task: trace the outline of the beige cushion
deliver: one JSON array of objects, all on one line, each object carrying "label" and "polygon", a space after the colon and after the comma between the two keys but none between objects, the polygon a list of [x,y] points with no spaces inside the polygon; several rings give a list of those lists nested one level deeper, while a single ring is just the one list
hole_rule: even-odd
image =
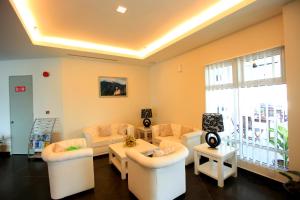
[{"label": "beige cushion", "polygon": [[94,139],[93,142],[92,147],[97,147],[106,146],[112,143],[113,139],[113,137],[109,136],[105,136],[107,137],[99,137]]},{"label": "beige cushion", "polygon": [[120,135],[124,135],[122,136],[127,135],[127,129],[128,125],[126,124],[121,124],[118,129],[118,134]]},{"label": "beige cushion", "polygon": [[159,128],[159,136],[164,137],[169,136],[173,136],[173,134],[172,129],[170,124],[162,124],[164,125],[160,125]]},{"label": "beige cushion", "polygon": [[112,142],[114,143],[119,142],[123,142],[125,139],[125,137],[121,135],[114,135],[112,138]]},{"label": "beige cushion", "polygon": [[188,127],[182,126],[181,129],[181,136],[187,133],[193,132],[193,129]]},{"label": "beige cushion", "polygon": [[167,141],[163,141],[162,143],[161,141],[160,148],[161,149],[158,149],[154,150],[153,157],[159,157],[171,154],[171,153],[175,152],[176,148],[173,144]]},{"label": "beige cushion", "polygon": [[104,126],[99,126],[99,131],[98,129],[99,133],[99,136],[102,137],[110,136],[112,133],[111,126],[110,125],[106,125]]},{"label": "beige cushion", "polygon": [[165,141],[166,140],[180,143],[181,141],[181,139],[175,136],[171,136],[163,137],[159,136],[154,139],[157,140],[158,143],[162,141]]}]

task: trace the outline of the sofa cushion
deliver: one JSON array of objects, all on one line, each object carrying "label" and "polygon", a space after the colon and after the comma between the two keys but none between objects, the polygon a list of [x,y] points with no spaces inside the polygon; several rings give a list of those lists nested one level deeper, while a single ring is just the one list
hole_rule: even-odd
[{"label": "sofa cushion", "polygon": [[168,140],[164,140],[160,143],[159,148],[159,149],[154,150],[153,157],[159,157],[163,156],[168,155],[176,151],[176,146],[174,146],[174,142],[169,142]]},{"label": "sofa cushion", "polygon": [[65,148],[61,145],[59,143],[55,143],[53,148],[53,152],[58,153],[66,151],[65,150]]},{"label": "sofa cushion", "polygon": [[111,137],[112,139],[112,141],[113,143],[122,142],[124,141],[124,136],[120,135],[115,135]]},{"label": "sofa cushion", "polygon": [[173,134],[172,129],[170,124],[163,124],[159,126],[159,136],[164,137],[169,136],[173,136]]},{"label": "sofa cushion", "polygon": [[92,145],[92,147],[97,147],[106,146],[112,143],[114,137],[110,136],[106,136],[108,137],[99,137],[94,139]]},{"label": "sofa cushion", "polygon": [[126,124],[121,124],[118,129],[118,133],[117,131],[118,134],[123,136],[127,135],[127,131],[128,125]]},{"label": "sofa cushion", "polygon": [[154,139],[159,140],[157,141],[161,142],[165,140],[167,140],[175,142],[181,143],[181,140],[175,136],[171,136],[163,137],[159,136]]},{"label": "sofa cushion", "polygon": [[183,126],[181,128],[181,136],[187,133],[193,132],[193,129],[189,127]]},{"label": "sofa cushion", "polygon": [[99,136],[102,137],[106,137],[111,135],[112,133],[111,126],[109,125],[105,125],[103,126],[99,126],[98,133],[99,131]]}]

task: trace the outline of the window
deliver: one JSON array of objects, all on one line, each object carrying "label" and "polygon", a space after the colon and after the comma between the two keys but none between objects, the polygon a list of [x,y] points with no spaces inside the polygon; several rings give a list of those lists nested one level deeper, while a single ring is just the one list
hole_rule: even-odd
[{"label": "window", "polygon": [[288,135],[287,98],[287,92],[282,56],[283,48],[277,48],[241,57],[224,62],[213,64],[206,66],[206,111],[221,113],[223,116],[225,129],[224,133],[220,134],[227,143],[238,148],[238,156],[240,160],[257,165],[273,169],[287,169],[288,165],[288,146],[287,141]]}]

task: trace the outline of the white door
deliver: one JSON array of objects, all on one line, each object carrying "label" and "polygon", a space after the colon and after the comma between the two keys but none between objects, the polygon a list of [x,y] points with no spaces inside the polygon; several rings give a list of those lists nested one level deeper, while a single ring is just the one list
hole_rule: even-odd
[{"label": "white door", "polygon": [[12,146],[11,144],[12,150],[12,154],[28,154],[28,145],[29,137],[31,129],[33,122],[33,103],[32,80],[32,75],[27,75],[25,76],[9,76],[9,86],[10,106],[11,134]]}]

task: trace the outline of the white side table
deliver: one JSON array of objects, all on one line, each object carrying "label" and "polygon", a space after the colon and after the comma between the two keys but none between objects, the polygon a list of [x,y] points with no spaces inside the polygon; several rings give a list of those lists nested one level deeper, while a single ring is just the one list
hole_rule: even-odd
[{"label": "white side table", "polygon": [[148,128],[146,128],[142,126],[141,127],[137,127],[138,138],[144,139],[146,141],[152,143],[152,131],[150,127]]},{"label": "white side table", "polygon": [[[217,149],[209,148],[208,144],[204,143],[206,144],[201,144],[194,147],[194,172],[197,176],[200,172],[209,176],[217,180],[218,180],[218,186],[223,188],[224,184],[224,180],[229,177],[232,176],[237,177],[237,160],[236,155],[237,149],[234,148],[226,145],[221,145],[216,148]],[[203,164],[199,165],[199,159],[203,156],[209,158],[209,161]],[[231,160],[232,167],[225,166],[224,163],[227,160]]]}]

